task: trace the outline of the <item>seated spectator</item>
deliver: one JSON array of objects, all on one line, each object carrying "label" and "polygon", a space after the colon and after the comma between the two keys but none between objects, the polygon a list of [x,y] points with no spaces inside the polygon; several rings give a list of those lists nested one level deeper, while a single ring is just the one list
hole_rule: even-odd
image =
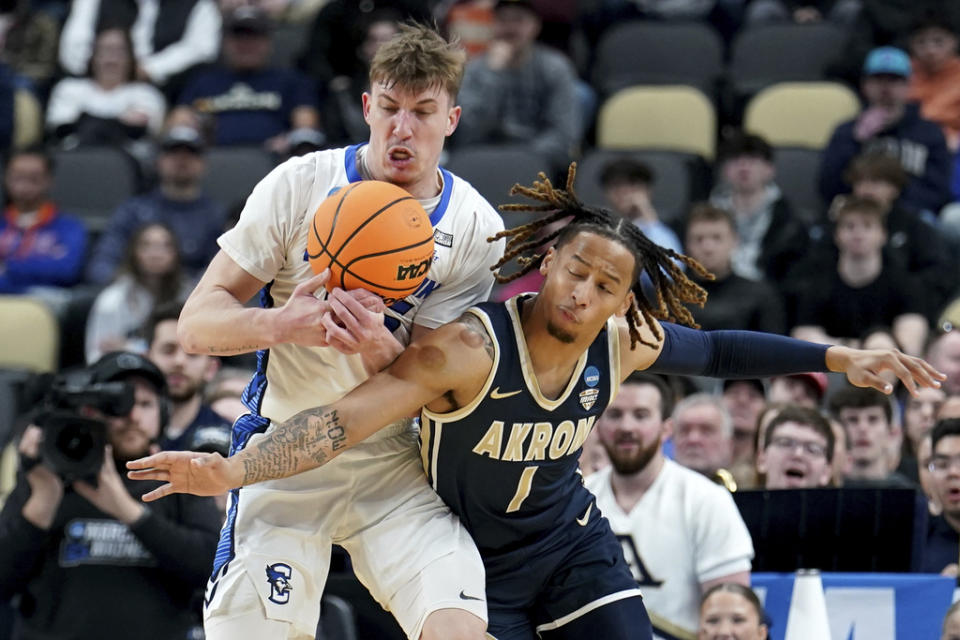
[{"label": "seated spectator", "polygon": [[430,22],[432,15],[432,0],[349,0],[328,0],[314,18],[306,44],[296,65],[320,86],[325,87],[334,77],[341,76],[355,77],[358,72],[359,60],[355,54],[362,41],[362,33],[347,26],[360,24],[366,17],[379,10],[390,9],[399,12],[403,20],[412,19],[422,23]]},{"label": "seated spectator", "polygon": [[772,148],[762,137],[749,134],[737,134],[721,145],[718,158],[721,180],[711,194],[710,203],[733,214],[738,242],[733,255],[733,271],[743,277],[754,280],[765,278],[775,285],[782,281],[793,264],[804,255],[808,241],[808,232],[782,194],[775,181],[776,176]]},{"label": "seated spectator", "polygon": [[928,467],[931,475],[932,491],[935,499],[942,508],[942,513],[929,519],[926,543],[923,556],[922,571],[932,573],[942,573],[952,565],[952,575],[956,576],[956,566],[958,561],[957,550],[960,545],[960,485],[960,420],[952,418],[939,421],[931,432],[932,453]]},{"label": "seated spectator", "polygon": [[933,475],[930,470],[930,463],[932,455],[932,428],[920,441],[918,446],[917,453],[918,471],[919,483],[928,502],[928,510],[931,515],[936,516],[942,514],[942,506],[939,501],[934,490]]},{"label": "seated spectator", "polygon": [[827,390],[828,382],[826,374],[819,372],[805,373],[771,377],[768,398],[769,402],[800,406],[816,410],[820,408],[824,396]]},{"label": "seated spectator", "polygon": [[624,555],[644,593],[644,603],[653,622],[655,636],[666,633],[671,637],[685,637],[696,629],[700,594],[715,584],[732,582],[748,586],[753,548],[749,533],[729,492],[715,485],[699,474],[663,457],[663,444],[670,432],[670,392],[661,377],[635,372],[623,383],[617,396],[597,422],[595,430],[611,461],[611,466],[590,476],[585,484],[597,497],[597,505],[622,543]]},{"label": "seated spectator", "polygon": [[283,154],[288,151],[287,134],[298,129],[319,130],[319,120],[316,89],[312,81],[295,70],[270,67],[273,25],[264,11],[254,6],[244,6],[237,9],[226,19],[223,43],[223,62],[208,69],[195,72],[189,76],[169,120],[171,125],[198,126],[212,130],[212,139],[217,146],[234,145],[262,145],[272,152]]},{"label": "seated spectator", "polygon": [[137,354],[121,352],[108,355],[87,370],[94,383],[123,382],[129,386],[136,402],[126,415],[114,418],[95,414],[105,424],[107,445],[98,472],[91,479],[66,480],[53,470],[48,458],[41,455],[44,431],[31,425],[20,440],[21,467],[15,488],[0,513],[0,602],[17,597],[16,626],[21,638],[83,638],[165,640],[186,637],[196,618],[191,603],[208,578],[218,538],[219,518],[212,499],[180,494],[146,507],[139,496],[161,484],[127,480],[124,463],[156,450],[152,443],[160,434],[164,384],[162,373]]},{"label": "seated spectator", "polygon": [[541,27],[541,20],[530,0],[499,0],[496,5],[494,27],[495,37],[485,54],[467,63],[459,97],[463,117],[452,140],[458,146],[482,144],[502,144],[520,146],[542,154],[557,168],[564,167],[572,154],[576,153],[584,127],[578,98],[577,79],[571,62],[560,53],[537,43],[536,39]]},{"label": "seated spectator", "polygon": [[697,636],[698,640],[725,640],[732,637],[738,640],[766,640],[768,636],[767,618],[757,596],[749,587],[738,584],[718,584],[704,594],[700,610],[700,622]]},{"label": "seated spectator", "polygon": [[106,24],[118,25],[130,32],[137,61],[136,79],[163,86],[197,65],[215,60],[218,52],[220,40],[221,16],[215,0],[182,0],[178,2],[161,2],[157,0],[142,0],[132,4],[123,0],[73,0],[61,33],[59,55],[60,65],[70,74],[79,76],[85,73],[93,53],[95,36]]},{"label": "seated spectator", "polygon": [[940,125],[943,129],[949,149],[956,151],[960,145],[960,56],[957,51],[958,40],[954,25],[940,15],[932,14],[920,19],[911,30],[909,45],[912,61],[912,72],[908,98],[920,104],[920,112],[923,117]]},{"label": "seated spectator", "polygon": [[909,395],[906,399],[903,409],[903,426],[904,436],[901,451],[901,459],[897,471],[915,482],[919,482],[919,471],[921,458],[920,451],[922,442],[930,433],[936,422],[938,414],[946,399],[946,394],[942,389],[928,388],[917,389],[916,395]]},{"label": "seated spectator", "polygon": [[25,293],[36,287],[48,286],[68,287],[80,281],[87,242],[87,231],[80,221],[62,213],[50,197],[52,178],[52,159],[42,148],[36,147],[14,152],[7,161],[4,173],[4,188],[8,203],[4,216],[0,221],[0,293]]},{"label": "seated spectator", "polygon": [[777,290],[764,280],[750,280],[735,272],[734,263],[738,242],[734,219],[729,212],[706,203],[694,205],[688,217],[685,236],[686,254],[695,259],[715,276],[715,280],[706,280],[692,274],[693,279],[707,291],[709,303],[702,307],[691,306],[690,311],[703,330],[734,329],[786,333],[786,320],[783,305]]},{"label": "seated spectator", "polygon": [[682,254],[682,246],[675,232],[660,220],[658,213],[652,203],[652,192],[655,181],[654,171],[643,162],[627,158],[621,158],[609,161],[603,168],[600,175],[600,181],[606,201],[616,213],[630,220],[653,242]]},{"label": "seated spectator", "polygon": [[58,8],[52,3],[22,2],[8,2],[9,11],[6,15],[9,21],[3,34],[3,44],[4,58],[14,72],[28,79],[39,95],[48,95],[51,84],[59,72],[57,57],[57,53],[60,36],[60,18]]},{"label": "seated spectator", "polygon": [[91,309],[86,326],[85,350],[87,362],[93,362],[105,353],[120,349],[127,349],[143,352],[147,350],[140,333],[155,305],[185,299],[191,290],[190,282],[183,277],[175,239],[171,230],[160,223],[149,223],[134,234],[127,249],[126,259],[116,279],[98,294]]},{"label": "seated spectator", "polygon": [[960,331],[951,326],[932,339],[927,346],[925,358],[933,367],[947,376],[940,386],[948,396],[960,396]]},{"label": "seated spectator", "polygon": [[836,219],[834,239],[839,255],[834,269],[823,268],[807,277],[807,285],[798,302],[797,324],[792,333],[797,337],[817,342],[857,344],[864,327],[879,325],[890,326],[895,337],[907,353],[920,354],[928,332],[923,292],[917,291],[898,264],[884,258],[883,249],[887,237],[882,207],[872,200],[853,196],[837,202],[832,212]]},{"label": "seated spectator", "polygon": [[440,22],[445,33],[451,38],[456,38],[461,44],[470,59],[485,53],[494,35],[494,13],[493,8],[496,0],[447,0],[440,4],[441,16]]},{"label": "seated spectator", "polygon": [[158,443],[162,450],[189,450],[197,431],[207,428],[218,428],[228,435],[232,424],[216,413],[204,400],[204,388],[213,378],[219,367],[219,359],[207,354],[189,354],[183,350],[177,338],[177,323],[183,306],[178,300],[155,306],[146,323],[147,356],[164,374],[171,403],[171,410]]},{"label": "seated spectator", "polygon": [[95,247],[87,267],[87,279],[94,283],[105,284],[113,279],[133,233],[144,225],[153,222],[163,223],[174,230],[176,243],[185,269],[190,277],[199,276],[218,249],[216,241],[224,226],[226,212],[224,206],[203,195],[202,180],[206,170],[205,149],[201,138],[195,130],[184,127],[173,127],[162,140],[156,163],[159,186],[148,194],[134,197],[120,205],[112,217]]},{"label": "seated spectator", "polygon": [[792,23],[797,24],[814,24],[826,21],[844,27],[850,27],[856,20],[862,8],[862,0],[751,0],[746,7],[744,22],[748,27],[764,24]]},{"label": "seated spectator", "polygon": [[843,175],[850,162],[862,152],[882,152],[898,159],[910,178],[901,195],[901,204],[918,211],[938,212],[950,200],[950,180],[952,160],[939,125],[920,117],[919,106],[908,102],[911,67],[909,58],[902,50],[891,47],[881,47],[870,52],[864,64],[861,88],[867,106],[854,120],[841,124],[835,129],[822,155],[819,183],[820,193],[826,203],[845,191]]},{"label": "seated spectator", "polygon": [[953,603],[946,613],[943,623],[942,634],[939,640],[960,640],[960,601]]},{"label": "seated spectator", "polygon": [[897,261],[907,272],[915,287],[927,292],[927,316],[932,319],[945,301],[953,285],[950,278],[944,276],[944,272],[954,262],[948,254],[949,249],[941,238],[933,224],[917,211],[909,209],[900,202],[900,195],[909,178],[898,161],[885,154],[877,152],[862,154],[853,160],[845,175],[854,195],[872,199],[878,203],[885,212],[886,226],[888,239],[884,248],[887,256]]},{"label": "seated spectator", "polygon": [[369,135],[369,126],[366,122],[362,106],[362,94],[369,89],[369,67],[374,55],[381,45],[398,33],[398,25],[402,17],[396,10],[388,8],[371,12],[361,23],[360,29],[362,33],[361,44],[356,48],[358,63],[352,76],[338,75],[331,80],[328,87],[326,99],[323,104],[323,122],[328,141],[335,144],[351,144],[366,139]]},{"label": "seated spectator", "polygon": [[832,477],[832,456],[835,445],[834,433],[828,421],[815,409],[796,406],[788,406],[779,412],[767,426],[764,447],[759,453],[757,459],[757,469],[765,478],[764,489],[785,489],[825,487],[830,485]]},{"label": "seated spectator", "polygon": [[766,404],[766,392],[763,381],[759,379],[729,379],[723,381],[722,400],[730,415],[733,427],[733,453],[730,471],[736,480],[739,489],[755,488],[756,475],[755,471],[758,419]]},{"label": "seated spectator", "polygon": [[148,83],[135,81],[136,65],[129,33],[121,28],[107,28],[97,34],[87,74],[82,78],[64,78],[53,87],[48,104],[46,118],[47,128],[52,137],[67,147],[90,145],[120,145],[147,135],[156,136],[161,130],[166,109],[164,97],[157,88]]},{"label": "seated spectator", "polygon": [[846,433],[851,468],[843,484],[851,486],[888,487],[916,487],[913,482],[891,469],[896,465],[891,465],[890,452],[899,448],[902,436],[900,426],[895,422],[889,397],[874,389],[847,386],[829,396],[828,405],[831,415],[840,422]]},{"label": "seated spectator", "polygon": [[728,470],[732,462],[733,448],[733,428],[731,418],[722,401],[719,397],[704,393],[696,393],[680,401],[675,408],[672,415],[673,428],[674,460],[683,466],[695,470],[715,481],[731,487],[730,481],[732,477]]}]

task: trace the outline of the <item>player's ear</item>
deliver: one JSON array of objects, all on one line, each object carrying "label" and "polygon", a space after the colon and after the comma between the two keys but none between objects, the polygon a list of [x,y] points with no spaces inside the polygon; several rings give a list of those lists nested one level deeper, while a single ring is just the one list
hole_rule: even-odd
[{"label": "player's ear", "polygon": [[768,469],[766,455],[766,449],[757,452],[756,465],[757,472],[761,474],[766,474]]},{"label": "player's ear", "polygon": [[372,103],[372,98],[369,92],[363,92],[362,97],[362,109],[364,120],[370,125],[370,114]]},{"label": "player's ear", "polygon": [[539,270],[541,274],[545,276],[549,271],[551,263],[555,260],[556,254],[556,249],[552,246],[548,248],[548,249],[540,265]]},{"label": "player's ear", "polygon": [[633,304],[635,299],[632,289],[628,291],[628,292],[620,306],[617,310],[616,315],[619,317],[624,317],[630,309]]},{"label": "player's ear", "polygon": [[462,110],[460,106],[454,106],[448,110],[448,120],[445,132],[445,136],[449,136],[453,134],[457,127],[461,116]]}]

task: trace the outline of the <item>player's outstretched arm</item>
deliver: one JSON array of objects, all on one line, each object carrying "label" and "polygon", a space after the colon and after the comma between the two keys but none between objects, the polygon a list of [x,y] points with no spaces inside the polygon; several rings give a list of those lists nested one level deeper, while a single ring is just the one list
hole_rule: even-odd
[{"label": "player's outstretched arm", "polygon": [[166,484],[142,496],[146,502],[174,493],[190,493],[196,495],[217,495],[236,487],[290,476],[322,465],[385,426],[407,417],[438,398],[460,395],[482,385],[492,363],[481,339],[474,339],[473,334],[460,323],[451,323],[429,334],[406,349],[390,368],[369,379],[334,404],[305,410],[268,429],[264,436],[255,439],[243,450],[231,457],[193,452],[164,452],[127,463],[129,477],[142,480],[159,480]]},{"label": "player's outstretched arm", "polygon": [[669,323],[660,323],[658,327],[662,337],[657,349],[646,348],[641,345],[631,351],[628,338],[624,338],[625,326],[621,328],[621,373],[624,378],[633,370],[645,369],[655,373],[708,376],[722,378],[759,377],[816,371],[830,371],[844,373],[852,384],[863,387],[873,387],[885,393],[891,393],[893,388],[877,374],[888,370],[893,371],[911,394],[915,394],[918,387],[938,387],[945,376],[923,360],[894,350],[864,350],[817,344],[778,335],[745,331],[700,331]]}]

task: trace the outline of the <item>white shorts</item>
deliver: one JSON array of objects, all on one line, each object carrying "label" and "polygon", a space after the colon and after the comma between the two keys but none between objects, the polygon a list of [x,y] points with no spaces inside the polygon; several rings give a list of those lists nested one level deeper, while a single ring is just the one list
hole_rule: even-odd
[{"label": "white shorts", "polygon": [[355,573],[377,601],[394,616],[409,638],[417,640],[427,615],[442,608],[460,608],[487,620],[483,563],[470,536],[426,481],[419,455],[415,427],[405,424],[391,426],[342,454],[323,467],[285,479],[248,486],[240,489],[235,524],[225,523],[225,535],[232,533],[234,556],[209,582],[203,611],[209,640],[260,638],[271,620],[269,637],[291,638],[313,637],[319,618],[320,597],[329,570],[332,544],[342,545],[350,554]]}]

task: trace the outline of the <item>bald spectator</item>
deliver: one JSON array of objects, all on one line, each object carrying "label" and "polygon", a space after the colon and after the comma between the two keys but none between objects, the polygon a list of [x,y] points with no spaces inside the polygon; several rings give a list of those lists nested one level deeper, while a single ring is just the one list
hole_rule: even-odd
[{"label": "bald spectator", "polygon": [[895,422],[889,397],[874,389],[847,386],[832,394],[828,400],[829,411],[842,425],[846,433],[850,462],[850,469],[844,484],[869,487],[914,488],[915,484],[899,473],[891,470],[891,453],[899,449],[902,436],[900,426]]},{"label": "bald spectator", "polygon": [[690,396],[679,402],[674,409],[672,417],[673,425],[674,459],[681,465],[699,472],[711,479],[717,479],[719,473],[729,475],[728,469],[732,463],[733,451],[733,427],[731,418],[721,398],[709,394],[699,393]]},{"label": "bald spectator", "polygon": [[796,406],[788,406],[780,411],[767,426],[764,448],[757,456],[757,470],[765,476],[764,489],[775,489],[815,488],[827,486],[831,483],[833,454],[835,443],[834,433],[827,419],[814,409]]}]

